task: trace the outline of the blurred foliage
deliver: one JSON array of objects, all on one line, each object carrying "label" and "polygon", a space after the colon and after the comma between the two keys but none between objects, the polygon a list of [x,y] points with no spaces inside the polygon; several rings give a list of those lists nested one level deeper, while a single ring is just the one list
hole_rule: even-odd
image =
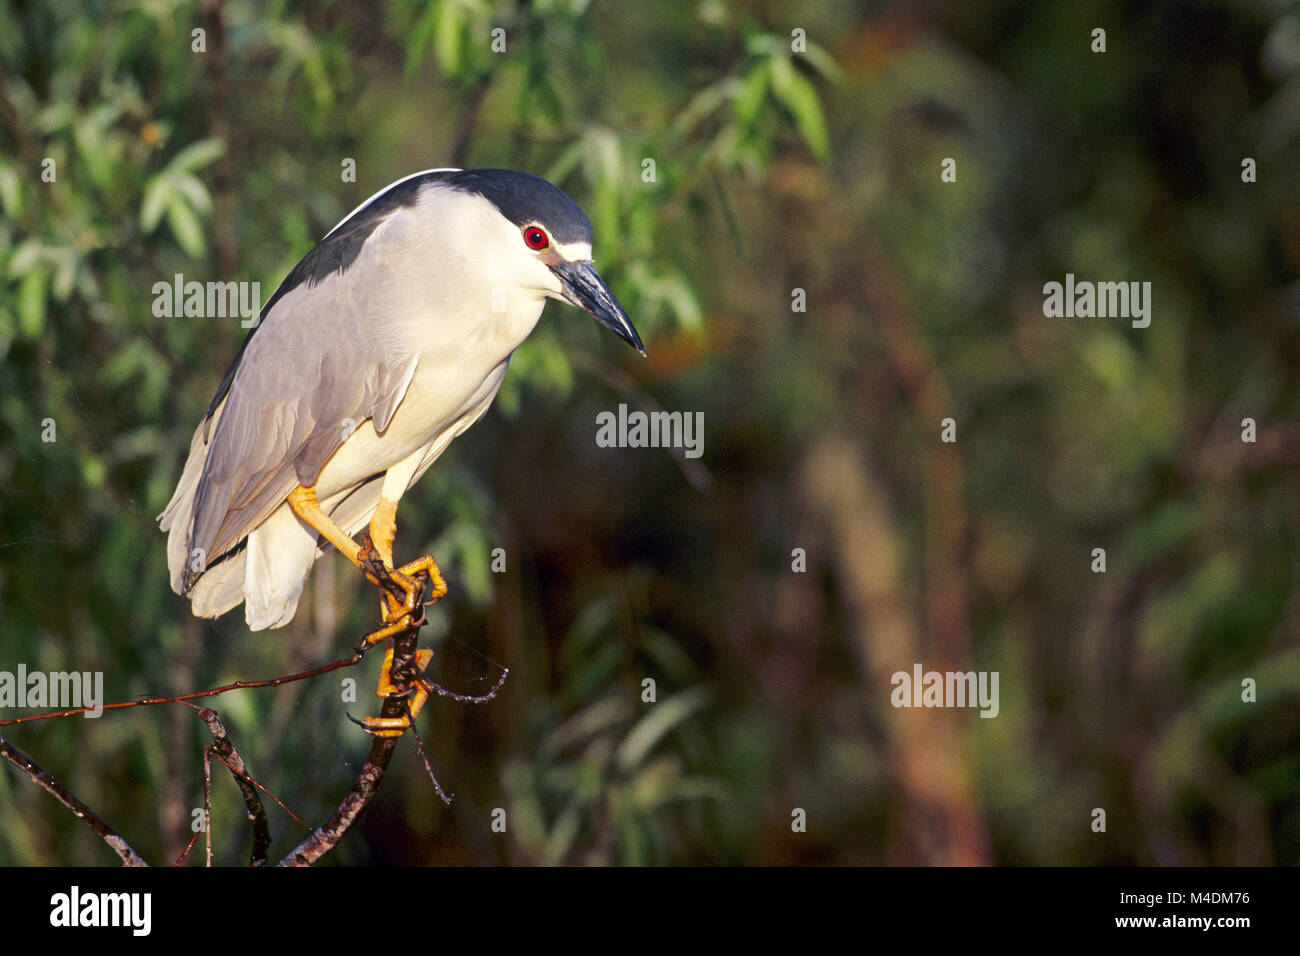
[{"label": "blurred foliage", "polygon": [[[101,670],[112,701],[289,673],[345,655],[373,617],[373,600],[338,558],[319,562],[296,620],[283,631],[251,636],[239,612],[201,623],[169,589],[157,526],[193,432],[243,333],[238,319],[154,317],[155,282],[260,281],[264,296],[337,220],[381,186],[421,168],[454,165],[524,168],[562,185],[591,215],[597,263],[649,344],[647,361],[558,304],[516,355],[493,412],[458,441],[403,503],[398,554],[431,550],[447,573],[452,595],[430,612],[435,679],[455,691],[484,691],[509,666],[506,691],[482,708],[434,698],[421,721],[436,771],[457,802],[445,811],[405,742],[373,808],[328,863],[1300,863],[1300,547],[1300,388],[1300,15],[1283,3],[909,4],[415,0],[0,2],[0,669]],[[4,729],[155,862],[183,848],[201,793],[202,724],[180,705]],[[319,822],[345,792],[366,746],[343,713],[373,713],[377,658],[355,673],[359,701],[341,705],[337,678],[223,697],[216,704],[252,772],[305,819]],[[0,864],[115,861],[91,833],[9,768],[0,772]],[[595,414],[619,404],[705,413],[705,457],[594,447]],[[925,667],[1000,671],[1001,715],[891,709],[889,674]],[[1041,286],[1065,276],[1153,283],[1153,323],[1043,318]],[[237,794],[224,778],[215,789],[218,860],[239,863],[249,843]],[[277,849],[287,851],[302,831],[272,810]],[[952,416],[960,440],[939,446],[940,419]],[[1242,418],[1259,421],[1258,443],[1239,441]],[[1108,53],[1089,52],[1095,26],[1108,29]],[[1107,809],[1108,833],[1090,832],[1093,807]],[[1240,702],[1242,678],[1258,681],[1258,703]],[[1106,574],[1089,572],[1094,547],[1107,548]],[[1244,157],[1258,161],[1259,182],[1240,181]],[[957,158],[957,182],[939,181],[944,158]],[[490,830],[493,809],[507,810],[507,834]]]}]

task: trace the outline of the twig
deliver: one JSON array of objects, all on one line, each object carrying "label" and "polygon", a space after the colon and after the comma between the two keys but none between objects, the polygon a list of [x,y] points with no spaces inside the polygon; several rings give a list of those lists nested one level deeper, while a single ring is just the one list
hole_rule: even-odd
[{"label": "twig", "polygon": [[[253,829],[254,840],[249,863],[251,867],[265,867],[271,840],[266,812],[256,788],[252,783],[242,760],[215,711],[210,708],[202,708],[199,714],[211,733],[214,742],[205,752],[205,764],[208,753],[215,756],[230,768],[246,804]],[[208,829],[210,833],[211,821],[208,817]]]},{"label": "twig", "polygon": [[198,837],[198,832],[195,830],[187,845],[177,858],[172,864],[173,867],[179,867],[188,857]]},{"label": "twig", "polygon": [[211,748],[205,748],[203,752],[204,787],[203,820],[202,831],[205,837],[205,867],[210,868],[212,864],[211,811]]},{"label": "twig", "polygon": [[127,867],[147,867],[145,862],[122,837],[89,807],[75,796],[54,777],[2,737],[0,737],[0,755],[12,763],[93,829],[119,856]]},{"label": "twig", "polygon": [[[310,670],[287,676],[257,681],[238,681],[219,687],[180,695],[161,697],[147,697],[136,700],[103,705],[101,709],[105,711],[132,707],[181,702],[219,695],[233,690],[274,687],[322,675],[337,669],[358,665],[367,647],[361,646],[351,656]],[[91,706],[78,708],[0,721],[0,727],[75,715],[97,709]]]},{"label": "twig", "polygon": [[494,685],[487,693],[480,695],[467,695],[453,692],[430,680],[421,677],[420,682],[430,692],[462,703],[477,704],[487,703],[495,699],[499,692],[503,687],[510,673],[509,668],[502,667],[502,672]]},{"label": "twig", "polygon": [[[243,777],[248,783],[266,795],[293,820],[306,829],[310,829],[307,824],[303,821],[282,801],[272,792],[251,775],[244,773]],[[240,773],[232,765],[219,756],[215,756],[217,760],[227,766],[234,773]]]},{"label": "twig", "polygon": [[[454,800],[454,794],[447,794],[441,786],[437,779],[417,728],[413,720],[410,729],[414,739],[417,751],[423,762],[429,778],[437,794],[446,806],[450,806]],[[408,704],[407,713],[410,713]]]}]

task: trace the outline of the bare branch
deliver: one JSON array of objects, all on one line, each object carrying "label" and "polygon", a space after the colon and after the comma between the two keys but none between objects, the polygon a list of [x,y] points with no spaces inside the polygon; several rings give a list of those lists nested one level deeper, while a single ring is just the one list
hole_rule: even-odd
[{"label": "bare branch", "polygon": [[89,807],[80,800],[54,777],[2,737],[0,737],[0,755],[12,763],[93,829],[121,858],[126,866],[143,867],[148,865],[111,826],[105,822]]},{"label": "bare branch", "polygon": [[[404,628],[392,636],[394,651],[389,674],[395,690],[383,702],[380,718],[406,718],[414,730],[409,698],[419,684],[426,690],[464,702],[481,703],[494,699],[509,671],[505,671],[488,694],[474,697],[453,693],[423,677],[415,658],[420,630],[426,622],[422,609],[430,580],[427,572],[419,572],[413,602],[405,604]],[[279,862],[279,866],[309,866],[335,846],[374,798],[401,734],[375,737],[369,754],[352,787],[329,820]],[[250,866],[266,866],[271,838],[265,808],[256,790],[265,788],[251,777],[215,711],[196,707],[213,737],[213,744],[204,749],[205,813],[210,807],[210,760],[216,758],[230,769],[245,800],[254,835]],[[131,867],[148,865],[103,820],[28,757],[0,737],[0,754],[38,783],[95,830]],[[104,710],[159,703],[184,702],[237,689],[277,686],[358,663],[370,644],[367,638],[351,657],[292,676],[263,681],[239,682],[206,691],[104,706]],[[400,594],[401,589],[379,564],[366,570],[377,578],[380,588]],[[84,708],[4,722],[0,725],[81,713]],[[440,796],[450,802],[436,780],[417,735],[417,746]],[[433,601],[446,593],[445,585],[438,579]],[[195,843],[193,838],[175,865],[182,863]],[[211,857],[209,818],[208,863]]]},{"label": "bare branch", "polygon": [[202,708],[199,714],[211,733],[214,741],[208,750],[230,769],[245,801],[252,826],[254,837],[249,866],[254,867],[266,866],[269,846],[271,841],[267,817],[264,806],[239,754],[231,741],[217,713],[210,708]]}]

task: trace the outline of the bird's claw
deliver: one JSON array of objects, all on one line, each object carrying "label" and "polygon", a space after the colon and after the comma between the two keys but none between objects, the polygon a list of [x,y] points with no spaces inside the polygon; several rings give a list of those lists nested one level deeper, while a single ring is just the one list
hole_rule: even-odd
[{"label": "bird's claw", "polygon": [[[381,590],[380,606],[382,625],[364,637],[359,651],[402,633],[421,627],[426,621],[423,610],[427,598],[435,602],[447,594],[447,587],[432,556],[427,555],[396,569],[377,547],[369,531],[363,531],[357,563],[369,581]],[[430,690],[422,675],[434,655],[431,650],[416,650],[412,664],[395,675],[392,667],[394,651],[390,646],[386,654],[377,692],[382,699],[406,699],[405,715],[393,717],[371,717],[360,720],[347,716],[370,735],[382,737],[400,737],[410,727],[429,696]]]},{"label": "bird's claw", "polygon": [[381,613],[385,624],[389,624],[415,613],[423,606],[426,596],[434,603],[447,594],[447,587],[436,564],[431,556],[425,555],[399,568],[388,565],[376,548],[368,531],[363,531],[361,548],[358,555],[358,562],[369,581],[382,590]]},{"label": "bird's claw", "polygon": [[434,656],[434,651],[427,649],[415,650],[414,660],[395,674],[393,668],[394,650],[390,647],[386,654],[376,695],[385,699],[406,700],[405,714],[394,717],[370,717],[359,720],[348,714],[348,718],[360,726],[369,735],[381,737],[401,737],[413,724],[415,719],[429,697],[430,690],[422,676]]},{"label": "bird's claw", "polygon": [[418,620],[414,619],[414,615],[408,612],[365,635],[357,651],[364,651],[389,638],[393,637],[410,629],[422,627],[427,622],[427,618],[421,613]]}]

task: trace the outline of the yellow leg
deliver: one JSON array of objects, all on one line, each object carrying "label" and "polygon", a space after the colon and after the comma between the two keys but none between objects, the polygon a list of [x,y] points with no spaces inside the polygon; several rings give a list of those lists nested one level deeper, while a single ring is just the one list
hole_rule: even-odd
[{"label": "yellow leg", "polygon": [[[381,560],[387,569],[394,569],[393,547],[396,531],[396,514],[397,502],[381,495],[378,505],[370,522],[369,529],[371,540]],[[401,603],[392,595],[386,592],[381,598],[380,610],[384,621],[394,621],[401,613]]]},{"label": "yellow leg", "polygon": [[[375,717],[364,718],[362,722],[366,729],[375,736],[386,737],[399,737],[410,727],[427,700],[429,692],[423,681],[417,677],[408,704],[408,714],[393,718]],[[386,699],[402,690],[393,683],[391,674],[394,650],[390,647],[386,653],[376,693],[378,697]],[[433,650],[422,649],[415,651],[415,663],[420,675],[427,668],[434,655]]]},{"label": "yellow leg", "polygon": [[381,605],[381,612],[386,623],[398,620],[413,609],[414,589],[413,577],[421,571],[429,575],[431,590],[425,599],[431,602],[439,599],[446,594],[446,586],[436,565],[431,557],[427,555],[396,569],[393,552],[396,530],[396,516],[397,502],[382,494],[369,525],[370,537],[376,551],[392,579],[400,585],[406,593],[405,602],[387,591]]},{"label": "yellow leg", "polygon": [[314,488],[300,485],[288,495],[287,501],[296,515],[320,534],[358,568],[363,567],[359,558],[360,547],[333,520],[319,505]]},{"label": "yellow leg", "polygon": [[[382,495],[369,527],[372,549],[359,546],[320,506],[314,488],[299,485],[286,499],[295,514],[328,541],[382,590],[381,607],[383,626],[363,638],[363,647],[372,646],[412,627],[419,587],[415,577],[423,572],[429,578],[429,590],[424,600],[431,604],[446,595],[447,587],[432,556],[425,555],[399,568],[394,568],[393,547],[396,531],[396,501]],[[378,736],[391,737],[402,736],[429,697],[429,689],[418,678],[411,690],[407,715],[393,718],[371,717],[362,722],[368,731]],[[377,695],[384,699],[400,691],[392,680],[391,670],[394,651],[390,646],[384,660]],[[421,675],[433,657],[432,650],[416,650],[415,661]],[[389,581],[405,593],[400,597],[389,590]],[[382,566],[382,572],[375,567],[376,556]]]},{"label": "yellow leg", "polygon": [[369,526],[372,542],[387,567],[394,568],[393,547],[396,531],[396,513],[397,503],[385,497],[381,496]]},{"label": "yellow leg", "polygon": [[[380,505],[372,519],[371,526],[375,549],[392,579],[406,594],[406,601],[394,603],[397,610],[413,610],[415,586],[413,576],[421,572],[428,573],[432,589],[426,600],[437,600],[446,595],[446,586],[432,557],[426,555],[400,568],[393,568],[392,545],[395,538],[395,502],[381,497]],[[288,496],[288,503],[297,516],[320,534],[358,568],[366,570],[361,547],[319,506],[314,488],[299,485]],[[368,572],[367,577],[374,584],[382,586],[382,582]]]}]

